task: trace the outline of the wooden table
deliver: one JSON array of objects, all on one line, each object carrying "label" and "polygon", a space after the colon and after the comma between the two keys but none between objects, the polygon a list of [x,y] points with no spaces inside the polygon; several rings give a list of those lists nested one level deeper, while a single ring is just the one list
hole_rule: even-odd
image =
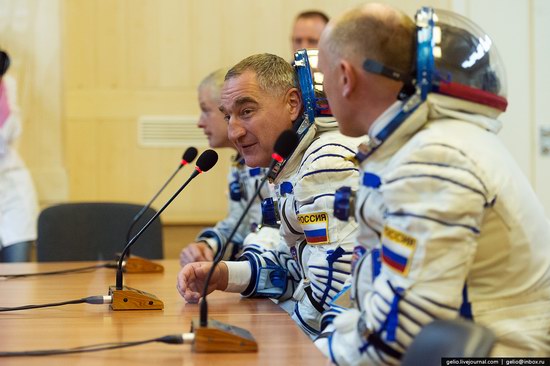
[{"label": "wooden table", "polygon": [[[16,351],[75,347],[100,343],[137,341],[172,334],[189,332],[191,318],[198,318],[198,305],[186,303],[176,291],[176,276],[180,264],[175,260],[158,261],[165,266],[164,274],[125,274],[125,285],[152,293],[164,302],[165,310],[129,311],[112,311],[108,305],[80,304],[49,308],[0,313],[0,351]],[[268,299],[243,299],[237,294],[216,292],[209,296],[209,317],[249,330],[258,342],[259,349],[258,353],[224,354],[204,354],[192,353],[190,345],[169,345],[157,343],[122,349],[71,355],[15,358],[0,358],[0,365],[119,365],[123,364],[142,365],[206,365],[216,363],[226,365],[322,365],[328,362],[284,311]],[[65,301],[95,295],[108,295],[108,286],[114,284],[116,272],[112,269],[100,269],[87,273],[0,280],[0,307],[4,307]],[[46,271],[78,267],[90,264],[85,262],[65,263],[38,263],[0,264],[0,274]]]}]

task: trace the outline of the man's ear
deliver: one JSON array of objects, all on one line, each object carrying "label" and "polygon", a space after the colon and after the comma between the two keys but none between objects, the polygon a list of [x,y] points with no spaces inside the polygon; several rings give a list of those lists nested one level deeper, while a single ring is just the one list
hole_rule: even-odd
[{"label": "man's ear", "polygon": [[342,94],[343,98],[348,98],[355,89],[357,84],[357,76],[354,68],[351,63],[346,60],[340,60],[339,69],[340,67],[340,79]]},{"label": "man's ear", "polygon": [[291,120],[294,121],[298,118],[299,115],[302,110],[302,98],[300,93],[297,88],[292,88],[287,91],[285,96],[285,100],[290,114]]}]

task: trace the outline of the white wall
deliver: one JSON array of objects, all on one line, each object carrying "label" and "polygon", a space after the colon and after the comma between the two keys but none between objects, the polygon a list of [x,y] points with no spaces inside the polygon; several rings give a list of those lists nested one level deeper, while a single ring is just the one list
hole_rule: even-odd
[{"label": "white wall", "polygon": [[531,28],[533,35],[530,43],[531,47],[531,56],[533,59],[533,64],[531,70],[531,79],[533,83],[532,89],[534,90],[533,97],[534,127],[536,132],[533,143],[534,147],[534,165],[535,175],[534,184],[536,191],[543,203],[545,207],[547,217],[550,216],[550,155],[543,156],[540,151],[539,140],[540,135],[539,133],[540,127],[545,127],[550,130],[550,113],[549,109],[550,97],[550,1],[546,0],[533,0],[530,8],[532,16]]},{"label": "white wall", "polygon": [[550,0],[454,0],[451,5],[451,9],[471,19],[483,28],[493,39],[503,60],[507,75],[508,109],[500,118],[503,123],[503,128],[499,135],[532,184],[546,211],[548,217],[550,213],[550,156],[542,156],[539,144],[540,126],[550,127],[550,114],[547,109],[550,98]]}]

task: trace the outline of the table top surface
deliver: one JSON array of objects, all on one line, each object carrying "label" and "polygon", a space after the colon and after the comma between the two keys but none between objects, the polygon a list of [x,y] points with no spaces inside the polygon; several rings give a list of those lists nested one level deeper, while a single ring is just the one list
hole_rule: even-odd
[{"label": "table top surface", "polygon": [[[196,304],[187,304],[176,290],[176,278],[179,267],[177,260],[156,261],[165,267],[164,273],[141,274],[124,274],[125,285],[154,294],[164,302],[164,310],[112,311],[108,305],[75,304],[49,308],[0,313],[0,351],[22,351],[42,349],[60,349],[84,346],[102,343],[138,341],[162,336],[189,332],[192,319],[198,318],[200,307]],[[218,363],[226,365],[270,364],[309,365],[327,364],[327,360],[315,347],[311,341],[279,306],[267,299],[244,299],[238,294],[230,294],[216,291],[208,297],[209,318],[243,328],[251,332],[258,344],[258,353],[194,353],[189,345],[171,345],[155,343],[120,349],[79,354],[38,357],[0,358],[0,365],[42,365],[46,364],[111,365],[131,364],[136,365],[203,365],[209,363]],[[57,302],[98,295],[107,295],[109,286],[115,283],[115,270],[103,268],[84,273],[0,280],[1,294],[0,307],[7,307]],[[87,266],[90,262],[68,262],[64,263],[34,263],[0,264],[0,275],[55,270]]]}]

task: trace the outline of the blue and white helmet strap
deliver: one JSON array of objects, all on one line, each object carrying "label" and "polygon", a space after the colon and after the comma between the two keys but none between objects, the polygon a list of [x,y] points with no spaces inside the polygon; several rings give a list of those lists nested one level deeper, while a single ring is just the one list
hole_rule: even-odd
[{"label": "blue and white helmet strap", "polygon": [[[416,92],[404,101],[404,108],[385,126],[373,137],[375,146],[364,158],[370,156],[384,141],[390,137],[393,133],[427,98],[428,93],[432,90],[432,83],[434,67],[433,51],[433,34],[434,22],[433,17],[434,13],[432,8],[424,7],[418,11],[416,16],[417,32],[417,53],[416,57],[417,69]],[[397,77],[404,78],[398,72],[382,65],[387,70],[382,69],[370,60],[366,60],[363,65],[364,69],[369,72],[374,72],[391,78],[395,80],[404,80],[395,78]],[[388,75],[384,74],[391,73]]]},{"label": "blue and white helmet strap", "polygon": [[434,58],[433,54],[434,42],[434,9],[427,7],[423,7],[416,13],[417,37],[416,53],[417,71],[417,89],[420,93],[423,102],[427,99],[427,94],[432,91],[433,85],[434,67]]},{"label": "blue and white helmet strap", "polygon": [[[309,123],[312,124],[315,118],[315,110],[316,102],[313,79],[312,78],[310,65],[306,49],[302,50],[298,50],[295,54],[295,60],[294,65],[297,75],[305,114]],[[299,135],[303,131],[297,131]]]}]

